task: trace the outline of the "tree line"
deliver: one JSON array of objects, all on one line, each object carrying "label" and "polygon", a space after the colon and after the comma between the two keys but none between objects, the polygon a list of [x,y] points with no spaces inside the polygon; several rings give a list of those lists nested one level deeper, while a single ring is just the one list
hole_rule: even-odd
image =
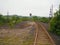
[{"label": "tree line", "polygon": [[60,8],[59,6],[59,10],[54,13],[54,17],[50,20],[50,32],[54,33],[55,34],[60,35]]},{"label": "tree line", "polygon": [[44,17],[32,16],[33,17],[28,16],[24,16],[12,15],[5,15],[5,16],[1,14],[0,15],[0,27],[7,26],[12,27],[21,22],[26,21],[39,21],[44,22],[48,22],[48,18]]}]

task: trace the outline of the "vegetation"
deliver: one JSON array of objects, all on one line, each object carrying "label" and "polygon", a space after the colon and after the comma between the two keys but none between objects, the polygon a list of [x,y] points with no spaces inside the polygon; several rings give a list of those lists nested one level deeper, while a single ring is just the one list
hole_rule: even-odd
[{"label": "vegetation", "polygon": [[13,27],[17,24],[23,21],[27,21],[31,19],[28,17],[23,17],[15,15],[9,16],[11,15],[2,16],[4,15],[0,14],[0,27],[6,26],[11,27]]},{"label": "vegetation", "polygon": [[60,9],[53,15],[55,16],[51,19],[50,24],[50,31],[58,35],[60,35]]},{"label": "vegetation", "polygon": [[[23,31],[20,29],[7,29],[6,31],[6,28],[4,32],[2,28],[0,31],[0,45],[32,45],[32,44],[34,40],[34,36],[35,38],[34,31],[36,31],[31,29],[33,28],[29,29],[26,30],[25,28]],[[32,32],[31,33],[31,31],[32,31]]]},{"label": "vegetation", "polygon": [[0,15],[0,27],[6,26],[9,27],[13,28],[15,25],[23,21],[36,21],[47,22],[48,24],[48,18],[44,17],[33,16],[31,17],[24,17],[16,15],[11,15],[13,16],[8,15],[4,16],[1,14]]},{"label": "vegetation", "polygon": [[43,18],[39,18],[40,23],[41,22],[48,23],[49,22],[49,18],[47,17],[41,17]]},{"label": "vegetation", "polygon": [[44,23],[48,23],[49,22],[49,18],[47,17],[43,17],[33,16],[32,19],[33,17],[33,21],[43,22]]},{"label": "vegetation", "polygon": [[[25,38],[21,37],[15,37],[13,36],[9,38],[10,37],[6,37],[0,38],[0,45],[31,45],[33,41],[34,37],[29,35],[29,38],[27,35]],[[22,38],[23,38],[23,39],[22,40]],[[26,40],[26,38],[27,38],[27,39]]]}]

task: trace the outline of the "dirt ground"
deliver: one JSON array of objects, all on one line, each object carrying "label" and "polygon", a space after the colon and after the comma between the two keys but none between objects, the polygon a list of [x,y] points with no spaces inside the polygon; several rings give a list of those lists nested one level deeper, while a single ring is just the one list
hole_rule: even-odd
[{"label": "dirt ground", "polygon": [[[34,30],[35,30],[35,28],[33,24],[34,24],[34,22],[33,23],[30,22],[26,24],[26,23],[22,23],[21,25],[18,25],[18,26],[21,26],[20,28],[15,28],[15,29],[0,29],[0,45],[32,45],[33,41],[34,41]],[[23,24],[24,24],[24,25]],[[22,28],[21,27],[22,27]]]},{"label": "dirt ground", "polygon": [[[0,45],[32,45],[33,44],[35,35],[34,36],[35,30],[34,24],[36,23],[27,21],[25,22],[23,22],[15,25],[15,27],[13,29],[5,28],[0,29]],[[60,45],[60,36],[58,36],[49,32],[49,33],[53,39],[55,41],[56,45]],[[46,23],[42,23],[47,30],[48,32],[49,25]]]}]

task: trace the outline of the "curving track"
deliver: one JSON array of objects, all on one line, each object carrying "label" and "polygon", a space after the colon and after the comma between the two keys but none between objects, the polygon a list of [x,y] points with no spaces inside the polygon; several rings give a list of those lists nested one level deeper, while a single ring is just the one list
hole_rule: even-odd
[{"label": "curving track", "polygon": [[55,44],[51,37],[44,27],[41,23],[36,22],[35,27],[36,25],[35,37],[34,44],[32,45],[55,45]]},{"label": "curving track", "polygon": [[[19,25],[22,26],[19,28],[19,26],[18,24],[16,28],[18,29],[1,29],[0,32],[0,45],[6,44],[7,45],[55,45],[54,41],[52,39],[49,34],[41,23],[35,22],[28,22],[28,24],[24,23]],[[20,30],[21,27],[23,28],[21,29]]]}]

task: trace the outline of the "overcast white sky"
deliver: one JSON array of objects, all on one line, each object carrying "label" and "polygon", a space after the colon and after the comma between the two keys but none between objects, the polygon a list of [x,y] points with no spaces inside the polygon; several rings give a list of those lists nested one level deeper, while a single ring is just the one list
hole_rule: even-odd
[{"label": "overcast white sky", "polygon": [[0,13],[4,14],[8,14],[7,13],[8,10],[10,15],[13,14],[15,14],[23,16],[29,16],[29,13],[32,13],[33,15],[40,16],[49,16],[49,10],[52,4],[53,4],[54,10],[55,11],[57,9],[60,2],[59,0],[0,0]]}]

